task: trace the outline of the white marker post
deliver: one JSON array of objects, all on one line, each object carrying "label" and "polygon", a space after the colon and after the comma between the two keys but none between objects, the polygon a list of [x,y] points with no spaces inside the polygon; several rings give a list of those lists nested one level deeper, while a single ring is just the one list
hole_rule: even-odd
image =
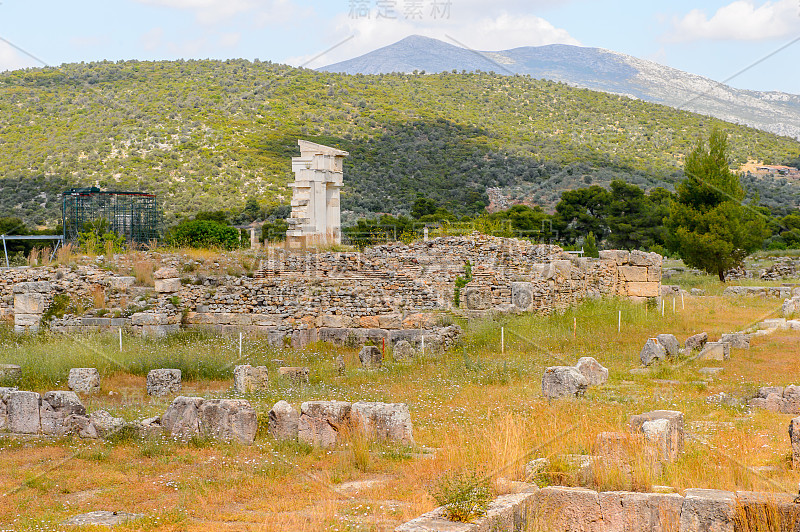
[{"label": "white marker post", "polygon": [[618,333],[622,332],[621,331],[621,310],[619,310],[618,313]]},{"label": "white marker post", "polygon": [[122,352],[122,347],[123,349],[122,342],[122,328],[120,327],[118,331],[119,331],[119,351]]},{"label": "white marker post", "polygon": [[423,334],[421,337],[421,354],[424,358],[425,350],[425,338]]},{"label": "white marker post", "polygon": [[243,357],[242,356],[242,342],[243,336],[241,330],[239,333],[239,358]]},{"label": "white marker post", "polygon": [[501,354],[504,354],[504,327],[501,327]]},{"label": "white marker post", "polygon": [[680,296],[681,294],[682,306],[682,310],[685,310],[685,304],[683,291],[681,291]]},{"label": "white marker post", "polygon": [[673,297],[673,314],[675,314],[676,310],[676,299],[677,298]]},{"label": "white marker post", "polygon": [[665,314],[665,301],[666,300],[662,299],[661,312],[663,318]]}]

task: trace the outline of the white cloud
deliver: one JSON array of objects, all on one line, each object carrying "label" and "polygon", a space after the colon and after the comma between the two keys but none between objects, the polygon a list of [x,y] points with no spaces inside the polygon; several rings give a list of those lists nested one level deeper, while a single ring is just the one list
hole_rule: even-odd
[{"label": "white cloud", "polygon": [[0,41],[0,72],[32,67],[41,66],[32,59],[26,57],[11,46],[4,42]]},{"label": "white cloud", "polygon": [[730,40],[753,41],[785,37],[800,32],[800,7],[797,0],[785,0],[769,1],[757,6],[752,0],[737,0],[720,8],[709,18],[704,10],[694,9],[681,18],[674,18],[672,31],[667,36],[673,41],[690,41],[707,39],[714,40]]},{"label": "white cloud", "polygon": [[238,45],[241,39],[241,34],[237,32],[232,32],[230,33],[225,33],[220,36],[219,41],[220,46],[229,48],[234,47]]},{"label": "white cloud", "polygon": [[[352,37],[345,43],[308,64],[308,68],[314,68],[351,58],[394,43],[410,35],[421,35],[438,39],[452,44],[482,51],[495,51],[524,46],[536,46],[557,43],[579,45],[580,43],[565,30],[554,26],[549,22],[535,15],[502,13],[483,17],[477,16],[480,6],[476,4],[471,12],[457,13],[455,2],[451,9],[451,18],[432,18],[427,12],[421,20],[406,20],[401,12],[396,19],[356,18],[343,13],[334,20],[327,40],[333,43]],[[286,62],[293,65],[305,65],[315,54],[287,58]]]},{"label": "white cloud", "polygon": [[246,16],[249,20],[261,25],[277,24],[283,22],[298,13],[307,13],[309,9],[297,7],[291,0],[134,0],[140,3],[160,7],[164,7],[192,12],[199,23],[206,25],[215,25],[235,17]]}]

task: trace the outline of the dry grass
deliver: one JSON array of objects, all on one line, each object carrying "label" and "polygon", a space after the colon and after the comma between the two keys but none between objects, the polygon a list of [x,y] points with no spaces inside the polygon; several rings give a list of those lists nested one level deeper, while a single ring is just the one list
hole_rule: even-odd
[{"label": "dry grass", "polygon": [[93,307],[97,309],[102,309],[106,307],[106,297],[105,288],[101,285],[93,285],[91,291],[91,295]]},{"label": "dry grass", "polygon": [[153,274],[155,269],[155,263],[151,260],[139,260],[133,263],[133,275],[136,280],[136,284],[142,286],[154,286]]}]

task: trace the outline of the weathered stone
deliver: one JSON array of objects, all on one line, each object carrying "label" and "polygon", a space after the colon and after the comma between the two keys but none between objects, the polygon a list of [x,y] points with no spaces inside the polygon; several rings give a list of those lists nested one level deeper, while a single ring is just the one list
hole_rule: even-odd
[{"label": "weathered stone", "polygon": [[689,293],[693,296],[705,296],[706,293],[705,290],[696,288],[691,288]]},{"label": "weathered stone", "polygon": [[414,358],[415,354],[415,349],[409,341],[405,340],[400,340],[394,344],[392,352],[394,359],[399,361],[404,360],[409,360]]},{"label": "weathered stone", "polygon": [[181,277],[178,271],[175,267],[163,267],[156,270],[153,274],[153,278],[157,280],[162,279],[172,279]]},{"label": "weathered stone", "polygon": [[348,427],[351,404],[347,402],[335,401],[312,401],[302,403],[301,412],[298,423],[298,436],[301,441],[317,447],[329,448],[342,442],[344,432]]},{"label": "weathered stone", "polygon": [[765,492],[751,492],[739,491],[735,493],[737,506],[736,513],[747,517],[749,523],[755,526],[760,526],[768,525],[773,531],[797,531],[800,523],[800,505],[795,502],[795,496],[787,493]]},{"label": "weathered stone", "polygon": [[650,252],[644,252],[637,250],[630,251],[629,261],[631,265],[638,266],[661,266],[662,262],[662,257],[658,253]]},{"label": "weathered stone", "polygon": [[147,395],[159,397],[179,393],[181,390],[181,370],[177,369],[166,369],[162,368],[148,371],[146,383]]},{"label": "weathered stone", "polygon": [[620,278],[625,281],[638,282],[649,282],[647,267],[629,266],[620,266],[618,270],[620,275]]},{"label": "weathered stone", "polygon": [[465,287],[461,292],[461,299],[464,307],[469,310],[487,310],[491,308],[492,304],[492,298],[490,290],[480,287]]},{"label": "weathered stone", "polygon": [[614,261],[616,265],[623,265],[629,263],[630,256],[630,252],[623,250],[603,250],[599,252],[599,259],[604,260]]},{"label": "weathered stone", "polygon": [[706,360],[723,361],[730,358],[730,344],[726,342],[707,342],[697,357],[698,360]]},{"label": "weathered stone", "polygon": [[248,393],[269,390],[269,383],[268,368],[265,366],[237,365],[234,369],[234,387],[237,393]]},{"label": "weathered stone", "polygon": [[549,486],[539,490],[535,496],[531,516],[533,530],[540,530],[574,532],[606,532],[597,491],[575,487],[561,487]]},{"label": "weathered stone", "polygon": [[76,414],[71,414],[64,419],[58,434],[61,435],[73,434],[83,438],[92,439],[96,439],[99,437],[97,429],[88,416]]},{"label": "weathered stone", "polygon": [[705,331],[691,336],[686,340],[685,344],[685,348],[687,355],[693,351],[697,351],[701,350],[708,340],[708,335]]},{"label": "weathered stone", "polygon": [[518,492],[499,496],[489,505],[485,514],[471,523],[463,523],[450,521],[446,516],[444,507],[439,507],[395,528],[395,532],[485,532],[518,531],[526,530],[526,524],[536,489],[534,485],[523,483],[514,483]]},{"label": "weathered stone", "polygon": [[8,428],[10,432],[22,434],[38,434],[41,428],[40,417],[40,394],[28,391],[12,391],[5,396],[5,400],[8,419]]},{"label": "weathered stone", "polygon": [[748,334],[742,333],[730,333],[726,334],[723,334],[719,342],[730,343],[731,348],[740,349],[750,349],[750,338]]},{"label": "weathered stone", "polygon": [[[660,449],[663,450],[662,456],[664,460],[671,462],[677,460],[679,455],[683,451],[684,443],[684,417],[682,412],[676,411],[658,410],[636,415],[630,417],[629,424],[630,431],[635,434],[645,434],[646,437],[659,437],[660,431],[665,429],[663,424],[648,425],[645,429],[644,425],[649,422],[662,419],[668,421],[669,425],[666,429],[666,434],[665,441]],[[661,445],[660,439],[657,443]]]},{"label": "weathered stone", "polygon": [[114,290],[125,291],[132,286],[135,282],[135,277],[129,276],[122,276],[118,277],[113,277],[109,278],[109,287]]},{"label": "weathered stone", "polygon": [[74,526],[80,527],[93,526],[112,527],[146,517],[142,514],[113,511],[95,511],[88,513],[77,515],[62,522],[61,525],[69,527]]},{"label": "weathered stone", "polygon": [[20,379],[22,375],[22,371],[20,366],[12,364],[0,364],[0,382],[14,382]]},{"label": "weathered stone", "polygon": [[542,392],[545,398],[549,400],[568,397],[577,397],[584,394],[588,385],[588,381],[581,372],[574,367],[560,366],[548,367],[543,374],[542,383]]},{"label": "weathered stone", "polygon": [[675,335],[671,334],[660,334],[656,336],[656,338],[661,346],[663,346],[665,350],[668,357],[677,357],[679,354],[680,344]]},{"label": "weathered stone", "polygon": [[631,435],[620,432],[603,432],[598,434],[595,442],[594,453],[599,456],[614,461],[621,461],[628,458],[628,449],[630,446]]},{"label": "weathered stone", "polygon": [[180,291],[182,286],[179,278],[173,278],[171,279],[156,279],[154,282],[154,288],[157,293],[175,293]]},{"label": "weathered stone", "polygon": [[335,361],[336,370],[338,375],[343,376],[346,372],[346,364],[344,355],[340,353],[336,356]]},{"label": "weathered stone", "polygon": [[298,438],[298,430],[299,414],[295,408],[291,406],[288,402],[281,400],[276,403],[269,412],[268,430],[270,435],[277,440],[291,440]]},{"label": "weathered stone", "polygon": [[670,422],[666,419],[655,419],[651,421],[645,421],[642,425],[640,430],[644,436],[646,441],[651,444],[655,448],[660,459],[664,461],[671,461],[672,457],[670,453]]},{"label": "weathered stone", "polygon": [[792,452],[792,469],[800,469],[800,417],[796,417],[790,421],[789,428],[788,430]]},{"label": "weathered stone", "polygon": [[661,344],[657,338],[649,338],[640,352],[640,359],[643,365],[647,366],[656,361],[665,359],[667,355],[665,347]]},{"label": "weathered stone", "polygon": [[180,396],[175,398],[161,419],[161,424],[166,431],[174,437],[186,440],[195,435],[207,436],[227,441],[237,440],[242,443],[248,444],[254,441],[257,425],[257,419],[255,411],[248,401],[229,399],[211,399],[207,400],[199,397],[190,397]]},{"label": "weathered stone", "polygon": [[626,282],[626,289],[628,297],[653,298],[660,296],[660,283],[656,282]]},{"label": "weathered stone", "polygon": [[95,368],[72,368],[69,373],[68,380],[68,386],[73,392],[92,394],[100,391],[100,376],[99,371]]},{"label": "weathered stone", "polygon": [[534,299],[534,292],[533,283],[527,282],[511,282],[512,296],[512,303],[518,311],[529,311],[533,305]]},{"label": "weathered stone", "polygon": [[110,413],[105,410],[99,410],[92,413],[89,418],[96,430],[99,437],[104,438],[108,437],[120,431],[124,427],[125,423],[124,418],[115,418]]},{"label": "weathered stone", "polygon": [[350,416],[354,430],[359,430],[371,439],[396,443],[413,444],[413,428],[408,407],[405,403],[395,403],[391,404],[376,402],[356,402],[351,405]]},{"label": "weathered stone", "polygon": [[309,368],[305,367],[280,367],[278,370],[279,375],[296,385],[309,384]]},{"label": "weathered stone", "polygon": [[41,400],[40,411],[40,420],[42,433],[50,435],[59,435],[62,433],[64,421],[69,415],[73,415],[85,416],[86,410],[75,392],[69,391],[50,391],[45,393]]},{"label": "weathered stone", "polygon": [[704,367],[699,369],[699,373],[708,377],[714,377],[722,373],[724,368],[718,367]]},{"label": "weathered stone", "polygon": [[379,368],[382,366],[383,356],[381,350],[376,346],[364,346],[359,353],[359,357],[362,367],[369,369]]},{"label": "weathered stone", "polygon": [[578,361],[575,367],[586,379],[589,386],[599,386],[605,384],[608,379],[609,371],[592,357],[581,357]]},{"label": "weathered stone", "polygon": [[14,312],[19,314],[42,315],[46,309],[48,300],[45,294],[39,293],[18,293],[14,295]]},{"label": "weathered stone", "polygon": [[708,489],[686,489],[680,517],[680,532],[734,532],[733,521],[736,502],[734,494],[727,491]]}]

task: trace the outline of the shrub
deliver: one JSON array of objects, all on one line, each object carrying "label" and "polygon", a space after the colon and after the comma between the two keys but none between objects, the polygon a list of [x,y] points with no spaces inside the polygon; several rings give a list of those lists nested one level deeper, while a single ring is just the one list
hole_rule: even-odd
[{"label": "shrub", "polygon": [[455,474],[446,474],[437,481],[431,495],[439,505],[444,506],[448,519],[461,522],[470,522],[485,514],[493,498],[493,494],[488,478],[475,471],[469,471]]},{"label": "shrub", "polygon": [[237,229],[212,220],[192,220],[183,222],[171,230],[167,237],[168,244],[179,247],[209,248],[236,249],[239,245],[239,233]]}]

